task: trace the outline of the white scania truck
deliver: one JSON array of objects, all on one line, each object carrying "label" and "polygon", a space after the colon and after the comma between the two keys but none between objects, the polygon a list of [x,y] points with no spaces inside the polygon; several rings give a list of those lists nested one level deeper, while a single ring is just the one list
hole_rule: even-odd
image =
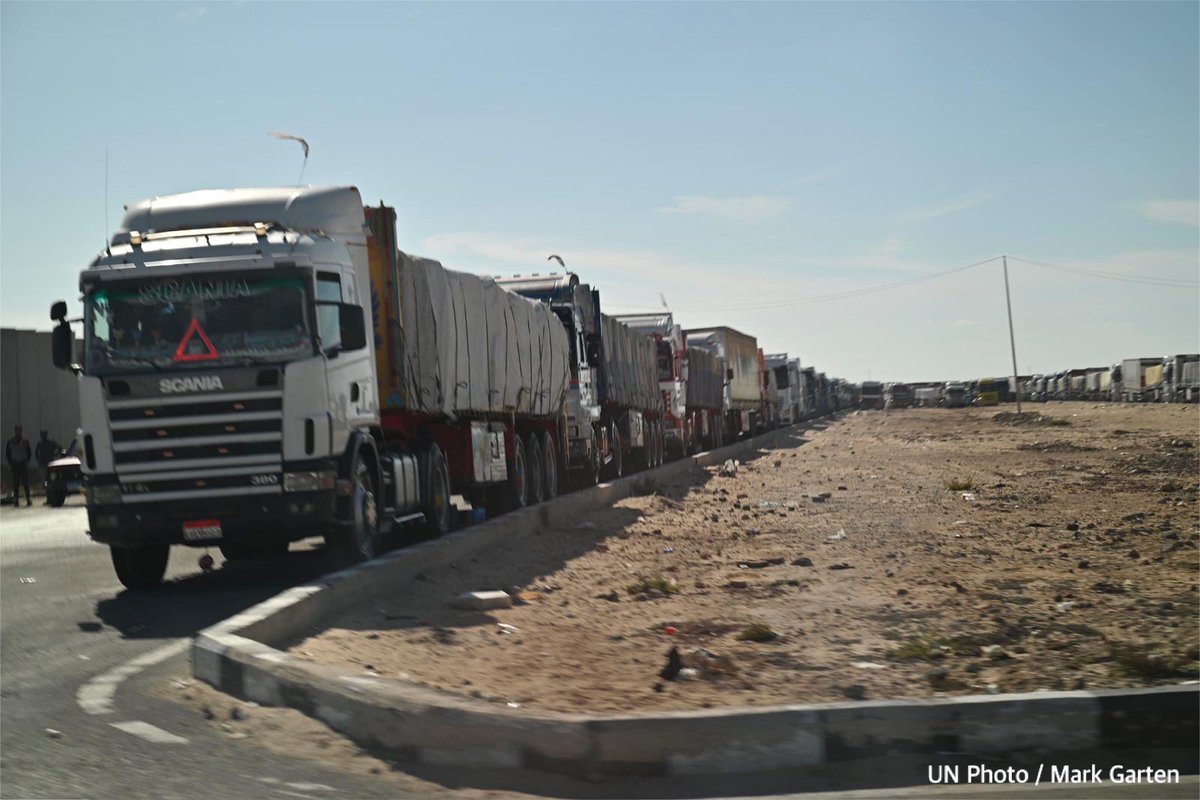
[{"label": "white scania truck", "polygon": [[436,263],[397,250],[393,209],[364,206],[357,188],[296,188],[205,190],[131,204],[106,250],[81,274],[83,353],[76,354],[65,301],[53,305],[55,365],[79,373],[82,453],[90,536],[110,547],[115,571],[125,587],[146,588],[162,581],[171,545],[218,546],[229,560],[283,552],[293,540],[320,534],[343,562],[370,558],[391,529],[410,523],[426,523],[435,535],[451,528],[453,492],[492,508],[520,506],[558,492],[570,350],[563,327],[543,306],[501,289],[490,279],[446,270]]}]

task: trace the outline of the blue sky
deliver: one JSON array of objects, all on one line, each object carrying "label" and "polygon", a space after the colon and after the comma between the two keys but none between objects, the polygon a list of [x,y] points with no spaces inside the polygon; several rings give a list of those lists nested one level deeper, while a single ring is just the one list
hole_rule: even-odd
[{"label": "blue sky", "polygon": [[[276,129],[304,136],[313,146],[305,183],[358,185],[366,199],[398,208],[401,248],[441,259],[448,267],[492,274],[547,271],[546,255],[559,253],[617,312],[659,307],[661,292],[686,326],[727,324],[758,336],[766,351],[788,351],[833,376],[906,380],[973,377],[1010,371],[1002,276],[997,262],[913,287],[830,302],[763,308],[752,306],[890,283],[1006,254],[1068,267],[1195,283],[1200,276],[1200,3],[573,4],[25,3],[0,4],[0,325],[46,328],[49,302],[77,295],[77,272],[93,258],[128,201],[198,188],[295,183],[301,167],[299,147],[266,136]],[[1200,349],[1200,296],[1195,288],[1104,280],[1011,261],[1020,370],[1048,371]]]}]

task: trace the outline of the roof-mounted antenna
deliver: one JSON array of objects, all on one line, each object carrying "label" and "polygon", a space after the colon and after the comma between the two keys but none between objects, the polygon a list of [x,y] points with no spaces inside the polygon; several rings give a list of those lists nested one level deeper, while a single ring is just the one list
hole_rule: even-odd
[{"label": "roof-mounted antenna", "polygon": [[277,139],[295,141],[301,145],[303,153],[303,162],[299,177],[297,181],[298,187],[301,183],[306,167],[309,154],[309,145],[305,139],[297,136],[281,132],[273,131],[268,134]]},{"label": "roof-mounted antenna", "polygon": [[556,261],[563,269],[565,274],[567,272],[564,260],[560,256],[555,254],[551,254],[547,259],[547,261]]},{"label": "roof-mounted antenna", "polygon": [[105,169],[104,192],[104,221],[105,227],[104,240],[105,252],[111,256],[109,233],[110,233],[108,213],[109,197],[109,149],[106,145],[105,154]]}]

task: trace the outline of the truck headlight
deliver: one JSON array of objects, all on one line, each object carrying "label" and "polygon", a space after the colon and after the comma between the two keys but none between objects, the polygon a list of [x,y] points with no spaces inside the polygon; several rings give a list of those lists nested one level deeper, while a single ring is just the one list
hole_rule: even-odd
[{"label": "truck headlight", "polygon": [[89,484],[87,491],[87,503],[90,505],[106,505],[119,504],[121,501],[121,489],[119,484]]},{"label": "truck headlight", "polygon": [[283,487],[285,492],[333,490],[336,480],[336,473],[331,470],[326,471],[303,471],[284,473]]}]

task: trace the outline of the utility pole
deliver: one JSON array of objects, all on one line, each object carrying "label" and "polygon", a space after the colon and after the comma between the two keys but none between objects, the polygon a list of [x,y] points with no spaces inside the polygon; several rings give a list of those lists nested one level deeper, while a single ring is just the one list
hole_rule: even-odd
[{"label": "utility pole", "polygon": [[1018,373],[1011,305],[1011,300],[1007,264],[1007,255],[1002,256],[1005,285],[1007,310],[1010,335],[1010,342],[1012,355],[1013,377],[1013,388],[1016,396],[1017,414],[1021,414],[1021,408],[1020,387]]}]

